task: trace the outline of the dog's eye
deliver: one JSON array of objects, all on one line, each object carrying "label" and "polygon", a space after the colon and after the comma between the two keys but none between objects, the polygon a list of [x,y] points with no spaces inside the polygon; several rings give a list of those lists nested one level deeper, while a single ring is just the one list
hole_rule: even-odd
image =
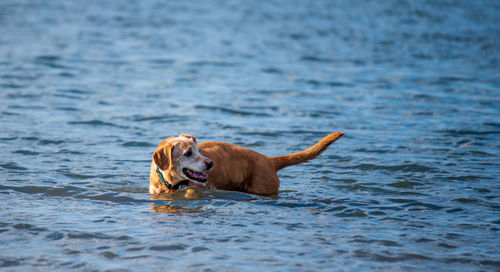
[{"label": "dog's eye", "polygon": [[189,151],[185,152],[185,154],[184,154],[186,157],[190,157],[192,155],[192,151],[191,150],[187,150]]}]

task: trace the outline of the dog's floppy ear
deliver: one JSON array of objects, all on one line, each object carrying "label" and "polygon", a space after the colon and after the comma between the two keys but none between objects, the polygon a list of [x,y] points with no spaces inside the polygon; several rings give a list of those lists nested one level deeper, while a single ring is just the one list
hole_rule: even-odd
[{"label": "dog's floppy ear", "polygon": [[153,158],[156,165],[162,170],[166,170],[172,167],[172,151],[174,146],[170,144],[167,145],[157,150],[153,153]]},{"label": "dog's floppy ear", "polygon": [[185,134],[183,134],[183,133],[178,136],[181,137],[182,137],[190,139],[196,143],[196,137],[194,136],[189,135]]}]

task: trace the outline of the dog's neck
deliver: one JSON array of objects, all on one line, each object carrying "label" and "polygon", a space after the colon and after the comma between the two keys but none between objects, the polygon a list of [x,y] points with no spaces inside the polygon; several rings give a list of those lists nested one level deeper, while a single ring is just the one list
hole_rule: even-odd
[{"label": "dog's neck", "polygon": [[170,191],[177,191],[180,187],[181,186],[188,186],[189,182],[189,180],[184,180],[174,185],[172,185],[167,182],[166,181],[158,166],[156,166],[156,172],[158,175],[164,186]]}]

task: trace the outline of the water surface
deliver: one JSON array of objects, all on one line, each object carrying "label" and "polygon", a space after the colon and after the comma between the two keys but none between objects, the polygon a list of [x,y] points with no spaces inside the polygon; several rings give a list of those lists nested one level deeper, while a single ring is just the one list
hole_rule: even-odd
[{"label": "water surface", "polygon": [[[391,270],[418,271],[441,270],[471,271],[500,269],[500,164],[500,26],[500,7],[497,1],[284,1],[84,1],[4,1],[0,2],[0,267],[9,271],[45,270],[50,271],[144,271],[175,270],[198,271],[352,271]],[[225,191],[204,192],[187,199],[182,193],[152,198],[147,192],[151,154],[163,138],[184,133],[195,135],[199,141],[224,141],[248,147],[268,155],[282,155],[305,149],[329,133],[340,130],[346,134],[314,161],[280,171],[281,186],[279,196],[270,198]]]}]

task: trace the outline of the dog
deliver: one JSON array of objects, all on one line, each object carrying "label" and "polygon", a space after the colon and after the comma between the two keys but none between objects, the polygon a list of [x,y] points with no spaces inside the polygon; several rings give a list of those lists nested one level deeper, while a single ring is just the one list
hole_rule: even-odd
[{"label": "dog", "polygon": [[265,196],[277,195],[280,183],[278,178],[277,171],[288,166],[299,164],[315,158],[334,142],[342,136],[344,132],[336,132],[328,135],[313,146],[303,151],[289,155],[270,157],[244,147],[222,142],[203,142],[198,144],[194,136],[181,134],[177,137],[170,137],[161,142],[152,156],[149,190],[150,194],[158,194],[171,192],[188,188],[197,188],[230,190]]}]

